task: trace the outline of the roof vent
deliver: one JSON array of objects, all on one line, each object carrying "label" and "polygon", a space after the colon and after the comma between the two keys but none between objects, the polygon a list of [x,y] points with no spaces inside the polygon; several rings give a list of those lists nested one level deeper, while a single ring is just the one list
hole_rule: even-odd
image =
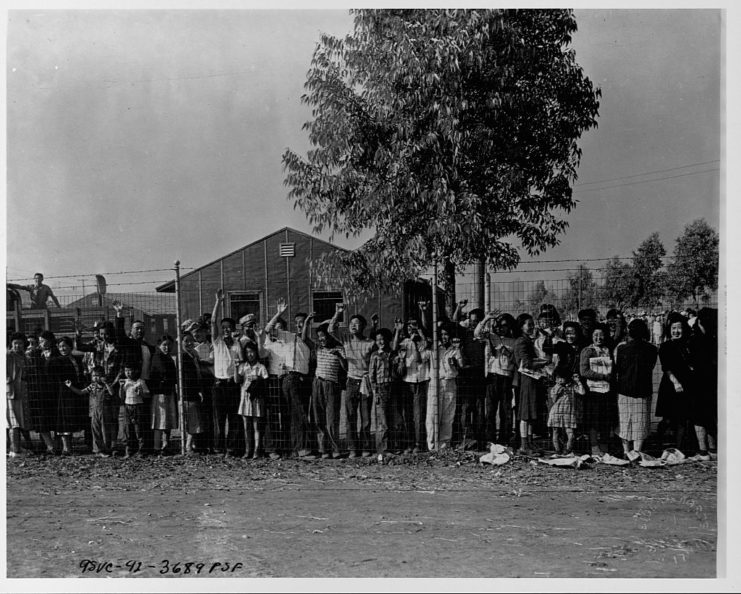
[{"label": "roof vent", "polygon": [[280,257],[295,257],[295,243],[281,243],[279,247],[279,253]]}]

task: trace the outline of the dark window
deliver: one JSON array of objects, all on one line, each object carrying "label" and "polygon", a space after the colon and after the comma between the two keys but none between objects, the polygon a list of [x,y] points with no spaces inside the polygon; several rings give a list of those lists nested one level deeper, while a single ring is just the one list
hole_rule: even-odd
[{"label": "dark window", "polygon": [[230,315],[238,324],[240,318],[249,313],[254,313],[259,323],[260,321],[261,301],[259,293],[229,293]]},{"label": "dark window", "polygon": [[[336,311],[335,304],[344,302],[342,292],[324,291],[313,293],[313,310],[316,315],[314,322],[320,323],[333,317]],[[345,317],[339,316],[339,322],[343,322]]]}]

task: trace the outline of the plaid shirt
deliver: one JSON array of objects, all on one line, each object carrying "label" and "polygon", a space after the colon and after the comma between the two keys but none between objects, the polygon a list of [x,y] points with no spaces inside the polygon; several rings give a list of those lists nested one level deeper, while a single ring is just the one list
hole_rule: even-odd
[{"label": "plaid shirt", "polygon": [[375,385],[380,384],[386,384],[392,381],[391,373],[393,362],[393,353],[390,349],[385,351],[378,350],[372,353],[369,365],[369,377],[371,384]]},{"label": "plaid shirt", "polygon": [[344,356],[344,350],[341,346],[334,349],[330,349],[322,347],[317,347],[316,354],[317,362],[316,377],[333,382],[339,383],[340,358],[331,351],[339,351]]}]

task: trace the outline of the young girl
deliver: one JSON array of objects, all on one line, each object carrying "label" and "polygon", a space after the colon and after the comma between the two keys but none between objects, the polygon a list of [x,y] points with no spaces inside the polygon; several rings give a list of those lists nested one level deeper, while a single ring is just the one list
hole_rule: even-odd
[{"label": "young girl", "polygon": [[153,355],[148,384],[152,393],[151,404],[151,427],[154,431],[154,451],[165,456],[171,430],[178,427],[178,419],[175,389],[177,382],[177,369],[171,355],[173,351],[174,341],[168,334],[158,340],[158,348]]},{"label": "young girl", "polygon": [[[551,389],[550,394],[551,405],[547,425],[552,431],[552,440],[556,454],[563,453],[567,456],[573,454],[574,432],[577,426],[576,401],[575,394],[581,394],[585,391],[577,374],[572,374],[563,367],[557,367],[554,374],[555,384]],[[562,448],[561,435],[564,431],[566,436],[565,452]]]},{"label": "young girl", "polygon": [[266,410],[264,394],[264,383],[268,378],[268,372],[264,365],[258,362],[258,346],[248,341],[243,348],[243,355],[245,362],[240,365],[236,374],[235,381],[239,381],[238,376],[242,376],[241,400],[237,413],[243,418],[246,448],[243,458],[259,459],[262,451],[262,441],[261,428],[263,420],[266,416]]},{"label": "young girl", "polygon": [[124,404],[126,449],[124,458],[141,457],[144,443],[142,429],[142,421],[144,417],[144,398],[149,396],[149,391],[145,382],[139,378],[139,369],[130,363],[123,366],[125,379],[120,380],[121,387],[120,394]]},{"label": "young girl", "polygon": [[98,456],[106,458],[112,456],[112,445],[115,438],[114,431],[117,427],[117,418],[118,407],[112,384],[106,383],[104,369],[100,366],[94,366],[91,371],[91,382],[87,387],[80,390],[69,379],[65,381],[65,385],[74,393],[80,396],[89,396],[89,408],[91,412],[91,423],[94,448]]}]

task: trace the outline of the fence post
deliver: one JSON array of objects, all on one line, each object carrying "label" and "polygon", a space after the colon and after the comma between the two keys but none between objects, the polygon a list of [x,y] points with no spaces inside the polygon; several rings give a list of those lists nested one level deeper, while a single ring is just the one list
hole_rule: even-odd
[{"label": "fence post", "polygon": [[181,302],[180,279],[180,263],[177,259],[174,264],[176,277],[175,281],[176,303],[177,357],[179,405],[179,414],[181,438],[181,454],[185,454],[185,442],[186,444],[185,433],[184,397],[183,382],[182,336],[181,321]]},{"label": "fence post", "polygon": [[432,378],[433,392],[432,396],[436,399],[435,416],[434,423],[436,428],[435,435],[435,450],[439,452],[440,446],[440,394],[439,385],[438,318],[438,300],[437,295],[438,273],[438,262],[436,256],[433,265],[432,300],[432,321],[433,355],[432,360],[433,376]]}]

